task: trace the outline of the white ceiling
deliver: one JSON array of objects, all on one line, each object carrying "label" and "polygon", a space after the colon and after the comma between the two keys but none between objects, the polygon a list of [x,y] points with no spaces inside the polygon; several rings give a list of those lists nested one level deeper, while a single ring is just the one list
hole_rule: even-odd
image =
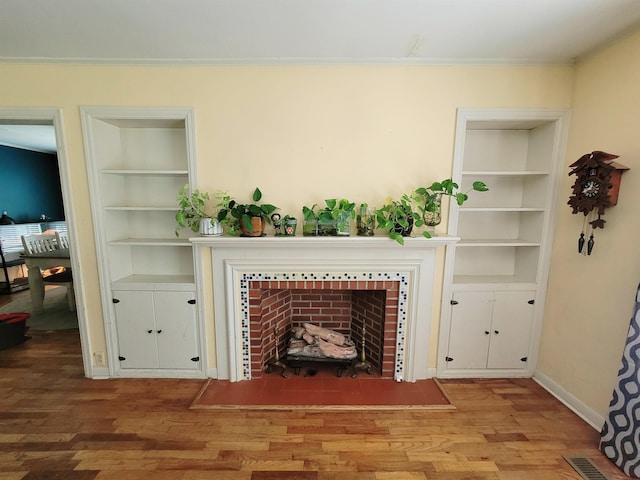
[{"label": "white ceiling", "polygon": [[69,62],[255,64],[293,63],[317,64],[338,63],[463,64],[476,63],[568,63],[640,25],[640,1],[636,0],[95,0],[0,0],[0,61],[64,61]]},{"label": "white ceiling", "polygon": [[30,150],[45,153],[56,153],[56,141],[54,127],[50,125],[26,125],[0,124],[0,145]]},{"label": "white ceiling", "polygon": [[[570,63],[640,27],[640,0],[92,0],[0,0],[0,62],[50,62],[142,64],[514,64]],[[43,151],[55,151],[55,140],[52,129],[0,125],[0,143]],[[38,133],[29,129],[41,131],[47,139],[41,144]]]}]

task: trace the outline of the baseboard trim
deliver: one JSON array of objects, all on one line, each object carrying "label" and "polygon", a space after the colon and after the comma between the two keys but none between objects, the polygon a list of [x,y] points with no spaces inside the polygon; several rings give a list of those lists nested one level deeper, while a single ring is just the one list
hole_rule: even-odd
[{"label": "baseboard trim", "polygon": [[108,368],[106,367],[96,367],[94,365],[91,369],[91,378],[95,380],[102,379],[106,379],[110,378],[110,373]]},{"label": "baseboard trim", "polygon": [[601,431],[605,419],[599,414],[561,386],[552,379],[540,371],[536,370],[533,375],[533,380],[535,381],[556,398],[591,426],[597,431]]}]

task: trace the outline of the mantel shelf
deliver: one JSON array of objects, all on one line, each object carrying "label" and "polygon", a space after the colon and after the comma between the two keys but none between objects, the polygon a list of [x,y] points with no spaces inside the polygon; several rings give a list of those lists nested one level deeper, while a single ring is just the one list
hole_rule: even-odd
[{"label": "mantel shelf", "polygon": [[212,248],[253,249],[303,249],[334,248],[357,249],[383,248],[403,250],[424,249],[453,245],[461,239],[459,237],[447,236],[435,236],[431,238],[417,237],[406,237],[404,246],[385,236],[371,237],[360,237],[356,236],[342,237],[305,237],[301,236],[289,237],[262,237],[258,238],[223,236],[200,236],[189,238],[191,242],[208,246]]}]

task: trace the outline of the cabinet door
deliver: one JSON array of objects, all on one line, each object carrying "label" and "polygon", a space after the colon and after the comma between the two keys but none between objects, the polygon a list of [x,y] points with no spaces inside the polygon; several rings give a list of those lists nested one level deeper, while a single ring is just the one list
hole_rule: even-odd
[{"label": "cabinet door", "polygon": [[199,358],[196,330],[196,303],[189,304],[195,299],[195,293],[187,291],[167,292],[155,292],[155,307],[159,368],[182,369],[196,369],[199,365],[198,360],[192,360]]},{"label": "cabinet door", "polygon": [[158,364],[153,299],[153,292],[147,291],[113,291],[113,298],[119,301],[115,305],[116,326],[117,330],[119,355],[121,368],[157,368]]},{"label": "cabinet door", "polygon": [[494,293],[495,299],[491,329],[489,353],[487,364],[487,368],[499,368],[520,369],[526,367],[526,360],[529,355],[531,331],[534,309],[533,303],[529,303],[536,296],[534,291],[515,291],[509,292],[499,291]]},{"label": "cabinet door", "polygon": [[479,368],[486,368],[490,337],[493,303],[493,292],[455,292],[453,299],[457,303],[452,306],[452,313],[449,339],[448,358],[447,367],[464,369]]}]

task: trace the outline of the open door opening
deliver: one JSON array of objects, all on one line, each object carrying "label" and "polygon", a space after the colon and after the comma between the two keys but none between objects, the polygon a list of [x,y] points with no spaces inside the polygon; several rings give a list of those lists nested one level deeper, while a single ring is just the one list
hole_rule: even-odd
[{"label": "open door opening", "polygon": [[[69,249],[69,260],[73,273],[76,312],[79,330],[85,376],[92,377],[91,353],[89,347],[85,310],[83,304],[81,273],[78,262],[77,233],[74,222],[69,162],[66,153],[61,110],[53,108],[0,108],[0,127],[7,126],[4,131],[10,130],[19,131],[19,128],[7,128],[19,126],[31,127],[33,131],[44,132],[49,132],[54,138],[45,139],[40,149],[54,148],[57,156],[57,166],[58,178],[54,178],[55,174],[50,175],[52,183],[59,182],[64,222],[70,246],[74,247]],[[46,226],[50,219],[46,211],[43,211],[38,219]],[[28,136],[29,128],[25,128],[23,133]],[[5,145],[19,146],[18,142],[13,145],[5,141]],[[23,192],[26,196],[30,192]]]}]

